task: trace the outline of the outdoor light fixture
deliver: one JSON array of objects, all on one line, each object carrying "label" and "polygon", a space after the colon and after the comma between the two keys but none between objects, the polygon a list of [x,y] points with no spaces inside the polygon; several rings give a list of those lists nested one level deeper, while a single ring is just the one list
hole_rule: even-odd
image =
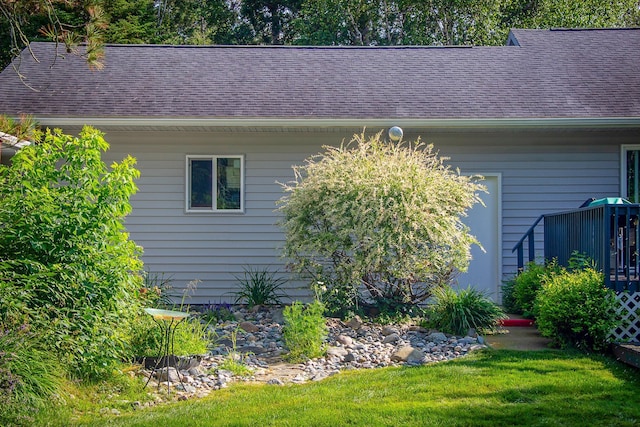
[{"label": "outdoor light fixture", "polygon": [[403,136],[403,129],[397,126],[392,126],[394,127],[389,128],[388,133],[389,137],[392,141],[397,142],[401,140]]}]

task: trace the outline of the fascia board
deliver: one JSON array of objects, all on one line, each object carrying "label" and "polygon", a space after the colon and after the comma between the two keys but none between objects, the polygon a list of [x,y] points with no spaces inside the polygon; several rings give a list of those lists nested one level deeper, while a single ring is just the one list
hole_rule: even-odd
[{"label": "fascia board", "polygon": [[399,126],[409,128],[477,129],[562,128],[631,128],[640,127],[640,117],[571,118],[509,118],[467,119],[400,119],[388,118],[336,119],[324,118],[320,119],[270,118],[110,118],[88,117],[35,117],[40,125],[49,127],[64,126],[76,126],[91,125],[97,127],[155,127],[159,128],[184,127],[208,127],[267,128],[274,127],[297,128],[350,128]]}]

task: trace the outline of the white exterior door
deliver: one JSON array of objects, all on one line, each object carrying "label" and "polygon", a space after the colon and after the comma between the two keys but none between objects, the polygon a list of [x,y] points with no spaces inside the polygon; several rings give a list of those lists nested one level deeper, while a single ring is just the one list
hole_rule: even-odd
[{"label": "white exterior door", "polygon": [[502,252],[500,223],[501,211],[501,199],[500,195],[501,179],[500,174],[486,174],[483,183],[487,188],[488,192],[480,195],[485,205],[476,204],[464,219],[464,223],[470,227],[472,233],[483,246],[484,251],[474,244],[471,251],[472,258],[467,272],[459,274],[457,281],[460,288],[465,288],[470,285],[475,288],[482,291],[496,302],[500,302],[501,272],[501,266],[500,257]]}]

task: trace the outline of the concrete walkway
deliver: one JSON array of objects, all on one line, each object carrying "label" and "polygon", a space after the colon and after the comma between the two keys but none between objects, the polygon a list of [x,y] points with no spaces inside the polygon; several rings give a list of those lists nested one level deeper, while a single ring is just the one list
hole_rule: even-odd
[{"label": "concrete walkway", "polygon": [[[549,345],[550,339],[541,336],[539,332],[535,326],[502,326],[496,334],[484,336],[486,342],[491,348],[498,349],[525,350],[533,351],[538,350],[546,350],[550,349]],[[510,318],[520,318],[517,316],[509,315]]]}]

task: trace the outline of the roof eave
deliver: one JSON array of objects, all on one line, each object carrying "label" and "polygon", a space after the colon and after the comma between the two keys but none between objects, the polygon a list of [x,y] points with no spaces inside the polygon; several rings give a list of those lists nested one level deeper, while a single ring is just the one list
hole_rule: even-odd
[{"label": "roof eave", "polygon": [[90,125],[97,127],[156,127],[160,128],[183,127],[236,127],[240,128],[249,127],[267,128],[272,127],[301,128],[350,128],[398,126],[410,128],[476,129],[516,129],[539,128],[633,128],[640,127],[640,117],[565,118],[450,118],[438,119],[394,118],[234,118],[197,118],[139,117],[134,118],[66,117],[37,117],[36,119],[41,126],[52,127],[77,126]]}]

